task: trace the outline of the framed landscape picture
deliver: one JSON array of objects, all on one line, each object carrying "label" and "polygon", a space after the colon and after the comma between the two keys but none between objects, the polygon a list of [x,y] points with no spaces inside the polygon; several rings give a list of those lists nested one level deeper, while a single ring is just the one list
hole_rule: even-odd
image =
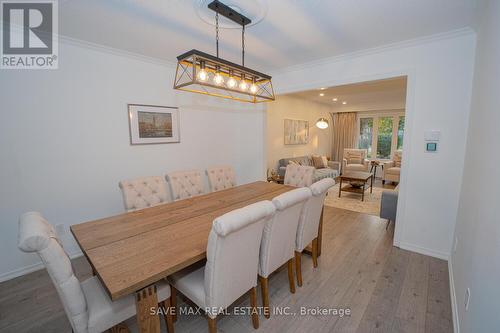
[{"label": "framed landscape picture", "polygon": [[284,145],[294,145],[307,144],[309,140],[309,128],[308,121],[302,120],[284,119]]},{"label": "framed landscape picture", "polygon": [[128,104],[129,123],[130,131],[130,142],[132,145],[149,144],[174,143],[180,142],[179,117],[179,111],[177,107],[170,107],[146,105]]}]

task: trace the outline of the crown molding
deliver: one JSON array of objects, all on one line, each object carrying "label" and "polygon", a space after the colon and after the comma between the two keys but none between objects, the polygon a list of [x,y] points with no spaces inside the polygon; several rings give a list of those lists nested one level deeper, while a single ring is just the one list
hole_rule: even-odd
[{"label": "crown molding", "polygon": [[162,66],[165,66],[175,70],[177,63],[172,61],[167,60],[154,57],[147,56],[142,54],[131,52],[107,46],[100,44],[87,41],[63,35],[59,35],[58,38],[59,42],[63,44],[80,47],[108,54],[127,58],[144,62]]},{"label": "crown molding", "polygon": [[278,69],[271,73],[273,77],[291,72],[309,69],[309,68],[321,66],[337,62],[349,60],[361,57],[385,52],[400,49],[427,44],[438,41],[457,38],[464,36],[471,35],[477,33],[470,27],[463,28],[446,32],[393,43],[383,45],[372,48],[351,52],[335,56],[323,58],[307,62]]}]

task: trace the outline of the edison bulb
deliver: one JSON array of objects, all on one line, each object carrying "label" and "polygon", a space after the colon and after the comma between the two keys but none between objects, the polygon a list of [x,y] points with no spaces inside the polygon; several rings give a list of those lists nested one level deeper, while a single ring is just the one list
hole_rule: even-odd
[{"label": "edison bulb", "polygon": [[227,84],[229,88],[233,88],[235,87],[237,83],[235,79],[232,77],[228,80]]},{"label": "edison bulb", "polygon": [[239,88],[243,91],[247,90],[248,88],[248,83],[246,81],[242,80],[239,85]]},{"label": "edison bulb", "polygon": [[206,71],[205,70],[201,70],[198,74],[198,79],[202,81],[206,81],[208,79],[208,75]]},{"label": "edison bulb", "polygon": [[258,89],[256,85],[254,84],[253,83],[250,87],[250,89],[251,93],[255,94],[256,93]]},{"label": "edison bulb", "polygon": [[218,85],[222,84],[224,81],[223,76],[218,73],[217,73],[214,78],[214,83]]}]

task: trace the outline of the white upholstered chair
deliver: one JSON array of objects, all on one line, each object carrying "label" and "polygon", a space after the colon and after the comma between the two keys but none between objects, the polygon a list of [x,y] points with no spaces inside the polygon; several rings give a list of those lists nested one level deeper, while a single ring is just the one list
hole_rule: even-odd
[{"label": "white upholstered chair", "polygon": [[399,184],[400,179],[400,175],[402,159],[402,150],[396,150],[393,155],[393,160],[389,161],[383,163],[383,179],[382,181],[384,185],[386,181],[398,182]]},{"label": "white upholstered chair", "polygon": [[314,172],[315,172],[315,168],[311,166],[304,166],[292,164],[288,164],[286,168],[285,176],[284,180],[284,184],[297,187],[306,187],[310,186],[313,182]]},{"label": "white upholstered chair", "polygon": [[256,311],[256,291],[259,255],[259,248],[265,223],[271,218],[275,211],[274,205],[269,201],[262,201],[228,213],[215,219],[212,226],[209,236],[206,254],[207,260],[206,265],[194,270],[182,271],[169,277],[173,287],[192,301],[201,308],[206,310],[210,332],[216,332],[216,318],[221,309],[225,309],[243,295],[250,291],[250,299],[252,308],[252,319],[254,328],[258,328],[258,315]]},{"label": "white upholstered chair", "polygon": [[367,158],[367,149],[357,149],[345,148],[343,154],[342,173],[350,171],[355,171],[368,172],[369,170],[370,161]]},{"label": "white upholstered chair", "polygon": [[212,192],[214,192],[222,190],[236,186],[235,172],[231,166],[218,166],[212,167],[207,169],[207,173],[210,186]]},{"label": "white upholstered chair", "polygon": [[[52,226],[38,212],[28,212],[21,216],[19,222],[19,230],[18,247],[25,252],[36,252],[40,257],[46,268],[59,296],[74,333],[95,333],[105,331],[136,315],[135,296],[130,295],[113,302],[108,296],[104,288],[97,277],[90,278],[80,283],[75,275],[69,258],[60,243]],[[157,285],[158,298],[160,302],[166,301],[163,306],[170,307],[170,287],[165,281]],[[169,313],[165,318],[169,332],[173,333],[172,317]]]},{"label": "white upholstered chair", "polygon": [[301,260],[301,255],[304,249],[312,242],[312,252],[313,266],[317,268],[318,246],[318,238],[320,223],[322,218],[324,199],[329,189],[335,185],[335,181],[330,178],[325,178],[311,185],[310,188],[312,195],[305,204],[301,214],[296,234],[295,255],[296,272],[298,285],[302,287]]},{"label": "white upholstered chair", "polygon": [[167,191],[167,185],[165,179],[159,176],[153,176],[149,177],[146,177],[122,181],[118,184],[122,192],[125,209],[129,212],[145,208],[154,206],[172,201]]},{"label": "white upholstered chair", "polygon": [[311,195],[311,191],[308,187],[303,187],[282,194],[272,199],[272,201],[276,209],[274,217],[267,222],[264,228],[260,249],[259,272],[259,279],[261,283],[262,297],[265,317],[269,318],[270,314],[269,307],[269,298],[268,279],[269,275],[286,263],[288,267],[289,288],[291,293],[295,293],[295,285],[293,273],[293,262],[297,230],[298,225],[301,212],[305,203]]},{"label": "white upholstered chair", "polygon": [[180,171],[168,173],[166,177],[170,185],[172,196],[174,201],[193,197],[199,195],[206,193],[205,192],[202,174],[200,170],[189,170],[187,171]]}]

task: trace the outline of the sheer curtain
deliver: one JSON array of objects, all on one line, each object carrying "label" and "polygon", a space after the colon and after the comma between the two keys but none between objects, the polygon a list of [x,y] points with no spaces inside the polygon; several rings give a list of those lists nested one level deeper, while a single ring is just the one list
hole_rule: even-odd
[{"label": "sheer curtain", "polygon": [[357,117],[356,113],[352,112],[348,112],[342,113],[331,113],[332,120],[332,161],[342,161],[344,148],[355,148],[356,136],[357,131],[356,127],[357,123],[356,117]]}]

